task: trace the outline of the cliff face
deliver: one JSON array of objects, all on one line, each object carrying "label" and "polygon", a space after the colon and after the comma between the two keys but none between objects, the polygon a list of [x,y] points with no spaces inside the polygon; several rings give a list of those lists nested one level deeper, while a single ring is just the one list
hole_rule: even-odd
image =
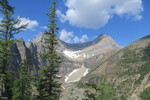
[{"label": "cliff face", "polygon": [[38,70],[39,70],[39,68],[36,62],[37,58],[36,60],[33,54],[29,48],[27,48],[23,39],[19,39],[19,41],[15,43],[14,44],[12,48],[11,47],[11,52],[15,53],[14,54],[10,59],[10,63],[11,63],[12,70],[16,70],[18,65],[19,65],[19,62],[20,64],[22,60],[27,60],[29,63],[29,67],[30,65],[29,69],[29,73],[32,75],[36,75]]}]

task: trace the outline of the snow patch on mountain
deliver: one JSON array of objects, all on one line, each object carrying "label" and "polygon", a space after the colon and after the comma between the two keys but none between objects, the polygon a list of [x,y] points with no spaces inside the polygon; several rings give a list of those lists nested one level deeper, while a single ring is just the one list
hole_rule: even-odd
[{"label": "snow patch on mountain", "polygon": [[77,72],[79,69],[77,69],[73,70],[68,76],[66,76],[65,80],[66,84],[70,76]]},{"label": "snow patch on mountain", "polygon": [[73,59],[84,58],[88,58],[92,56],[94,56],[94,54],[87,54],[83,52],[85,51],[79,51],[81,50],[77,51],[72,51],[66,50],[62,52],[64,53],[63,54],[68,57]]},{"label": "snow patch on mountain", "polygon": [[66,83],[77,82],[78,81],[83,77],[88,74],[89,70],[88,68],[84,67],[84,65],[81,66],[83,67],[76,69],[74,69],[67,77],[66,75],[65,81]]},{"label": "snow patch on mountain", "polygon": [[76,54],[80,52],[81,51],[69,51],[65,50],[65,51],[62,52],[67,56],[71,58],[77,58],[81,56],[82,55]]},{"label": "snow patch on mountain", "polygon": [[83,75],[84,76],[86,76],[88,74],[89,70],[90,69],[86,69],[86,70]]}]

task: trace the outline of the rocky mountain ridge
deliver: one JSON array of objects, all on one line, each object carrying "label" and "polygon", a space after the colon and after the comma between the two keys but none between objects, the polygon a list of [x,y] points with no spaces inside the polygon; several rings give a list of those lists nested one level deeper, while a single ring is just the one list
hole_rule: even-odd
[{"label": "rocky mountain ridge", "polygon": [[[105,34],[98,36],[95,40],[90,42],[79,44],[72,44],[66,43],[58,38],[58,42],[59,42],[58,46],[56,48],[58,49],[56,49],[59,55],[62,56],[63,60],[63,62],[60,68],[60,76],[62,76],[64,80],[66,76],[73,71],[73,70],[81,68],[83,65],[87,68],[92,69],[90,68],[94,66],[90,66],[94,64],[101,63],[98,61],[102,60],[101,61],[105,59],[111,55],[115,52],[122,48],[122,47],[115,43],[113,39]],[[39,55],[44,54],[42,53],[46,52],[44,41],[44,36],[43,34],[39,34],[34,40],[30,41],[30,42],[27,46],[31,53],[34,53],[34,57],[35,56],[37,61],[35,61],[39,63],[37,65],[40,69],[42,64],[46,64],[46,61],[42,60]],[[90,59],[90,63],[89,61]],[[67,73],[67,75],[65,74]],[[65,77],[63,77],[64,75]]]},{"label": "rocky mountain ridge", "polygon": [[[122,48],[122,47],[115,43],[113,39],[105,34],[98,36],[95,40],[90,42],[79,44],[72,44],[66,43],[58,39],[59,45],[58,43],[57,49],[56,49],[59,55],[62,56],[63,60],[63,62],[61,66],[65,66],[64,67],[60,67],[60,72],[61,76],[65,76],[67,75],[63,75],[67,73],[68,75],[74,70],[80,68],[84,65],[87,68],[91,69],[91,67],[92,67],[98,63],[102,62],[105,59],[111,55],[115,52]],[[32,56],[34,58],[31,62],[32,62],[31,74],[33,75],[37,74],[37,72],[41,67],[44,64],[46,64],[46,61],[42,60],[39,56],[45,52],[46,52],[44,41],[44,36],[41,32],[37,37],[31,41],[26,45],[22,38],[17,42],[12,50],[12,51],[16,53],[17,55],[14,60],[19,62],[24,59],[26,59],[31,60]],[[66,77],[63,77],[63,81],[64,79]]]}]

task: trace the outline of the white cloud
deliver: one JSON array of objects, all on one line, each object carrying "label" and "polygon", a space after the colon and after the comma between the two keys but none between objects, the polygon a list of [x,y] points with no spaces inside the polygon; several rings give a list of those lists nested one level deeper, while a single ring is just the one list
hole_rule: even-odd
[{"label": "white cloud", "polygon": [[60,39],[68,43],[72,42],[71,41],[71,37],[73,37],[73,32],[67,32],[64,28],[60,33]]},{"label": "white cloud", "polygon": [[139,20],[143,17],[140,15],[143,10],[142,1],[143,0],[117,0],[116,4],[116,8],[114,10],[115,13],[120,16],[124,15],[126,15],[124,16],[128,18],[133,17],[134,20]]},{"label": "white cloud", "polygon": [[97,29],[102,27],[106,24],[107,24],[109,20],[114,16],[112,15],[116,15],[127,18],[127,19],[131,18],[135,20],[139,20],[142,18],[141,13],[143,11],[142,0],[66,0],[65,4],[68,8],[68,10],[64,13],[66,14],[62,14],[61,11],[58,10],[57,13],[61,19],[62,22],[69,21],[69,23],[75,26],[89,28]]},{"label": "white cloud", "polygon": [[83,35],[80,40],[81,42],[82,43],[87,41],[88,39],[87,35]]},{"label": "white cloud", "polygon": [[73,40],[74,40],[75,43],[79,43],[80,41],[79,37],[75,36]]},{"label": "white cloud", "polygon": [[63,14],[62,13],[60,10],[57,10],[56,13],[60,19],[60,20],[63,24],[66,20],[66,16]]},{"label": "white cloud", "polygon": [[59,38],[64,41],[68,43],[82,43],[87,41],[88,40],[88,36],[86,35],[82,35],[82,36],[80,39],[78,36],[74,36],[74,33],[72,32],[67,32],[64,28],[60,33],[60,37]]},{"label": "white cloud", "polygon": [[86,35],[82,35],[82,37],[80,38],[76,36],[74,38],[74,43],[83,43],[87,41],[88,40],[88,36]]},{"label": "white cloud", "polygon": [[18,25],[15,26],[18,27],[22,25],[28,24],[27,29],[29,29],[34,30],[32,29],[40,24],[38,22],[34,20],[30,20],[29,18],[20,18],[21,21],[20,22]]},{"label": "white cloud", "polygon": [[40,28],[44,29],[48,29],[48,27],[46,26],[44,26]]}]

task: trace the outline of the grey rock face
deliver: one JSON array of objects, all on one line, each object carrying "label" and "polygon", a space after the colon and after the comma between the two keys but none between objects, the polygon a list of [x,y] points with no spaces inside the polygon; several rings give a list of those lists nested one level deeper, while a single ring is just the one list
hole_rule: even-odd
[{"label": "grey rock face", "polygon": [[15,44],[14,42],[12,49],[11,47],[11,52],[15,54],[12,56],[11,55],[10,62],[12,70],[17,70],[18,67],[21,62],[21,61],[26,60],[28,61],[29,65],[29,74],[34,75],[36,75],[38,70],[39,70],[38,66],[36,62],[36,60],[33,53],[32,53],[30,49],[27,48],[23,39],[19,39],[19,42],[18,40]]}]

